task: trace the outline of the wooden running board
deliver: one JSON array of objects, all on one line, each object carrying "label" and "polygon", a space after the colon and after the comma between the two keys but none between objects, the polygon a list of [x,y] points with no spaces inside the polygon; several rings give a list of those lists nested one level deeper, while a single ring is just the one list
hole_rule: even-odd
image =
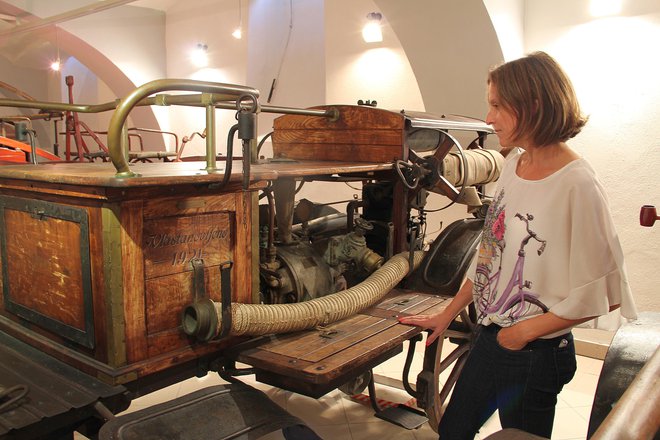
[{"label": "wooden running board", "polygon": [[228,358],[253,366],[258,381],[315,398],[320,397],[401,352],[404,342],[421,333],[421,328],[399,324],[397,317],[405,315],[436,313],[445,308],[450,298],[416,292],[395,289],[378,304],[355,315],[327,326],[288,334],[265,336],[233,347],[228,354]]}]

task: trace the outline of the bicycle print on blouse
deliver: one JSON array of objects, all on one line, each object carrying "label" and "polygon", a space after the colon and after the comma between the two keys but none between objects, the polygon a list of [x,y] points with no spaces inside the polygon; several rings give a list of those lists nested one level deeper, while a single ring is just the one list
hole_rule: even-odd
[{"label": "bicycle print on blouse", "polygon": [[[535,239],[540,245],[536,252],[540,257],[546,248],[546,240],[541,239],[534,231],[530,229],[530,224],[534,219],[533,215],[516,213],[514,217],[525,223],[527,234],[523,239],[518,250],[518,256],[511,277],[503,291],[499,292],[498,288],[502,267],[502,253],[506,246],[505,240],[506,224],[506,207],[502,202],[504,192],[502,189],[489,209],[485,222],[482,241],[480,246],[474,283],[474,290],[475,302],[479,315],[477,320],[480,324],[487,315],[495,323],[502,326],[508,326],[514,323],[522,316],[526,316],[534,306],[545,313],[549,309],[538,299],[539,295],[530,290],[532,286],[531,281],[524,279],[525,249],[530,240]],[[493,272],[493,260],[498,262],[497,270]]]}]

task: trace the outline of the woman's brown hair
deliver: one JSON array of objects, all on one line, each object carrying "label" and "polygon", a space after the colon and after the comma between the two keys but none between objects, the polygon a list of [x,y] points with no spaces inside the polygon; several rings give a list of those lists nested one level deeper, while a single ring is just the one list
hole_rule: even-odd
[{"label": "woman's brown hair", "polygon": [[497,89],[502,104],[517,116],[516,138],[527,138],[536,146],[544,146],[568,140],[578,134],[586,123],[588,118],[582,115],[575,91],[569,78],[555,60],[544,52],[535,52],[524,57],[501,65],[490,71],[488,77],[488,84],[493,84]]}]

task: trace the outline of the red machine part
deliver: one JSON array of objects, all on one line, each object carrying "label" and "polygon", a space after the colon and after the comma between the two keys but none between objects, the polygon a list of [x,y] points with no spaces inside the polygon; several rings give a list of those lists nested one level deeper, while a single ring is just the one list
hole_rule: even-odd
[{"label": "red machine part", "polygon": [[[30,145],[2,136],[0,136],[0,160],[4,161],[24,163],[27,162],[25,153],[31,153],[32,149]],[[43,149],[37,148],[36,151],[38,156],[45,158],[51,161],[62,161],[59,157]]]}]

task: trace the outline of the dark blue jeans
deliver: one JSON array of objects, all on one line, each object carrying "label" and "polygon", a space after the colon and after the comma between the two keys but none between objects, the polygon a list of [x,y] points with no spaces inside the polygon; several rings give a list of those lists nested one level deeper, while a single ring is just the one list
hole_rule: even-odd
[{"label": "dark blue jeans", "polygon": [[501,327],[491,325],[479,328],[476,340],[454,389],[448,405],[439,425],[440,440],[472,440],[485,422],[498,409],[502,428],[516,428],[547,438],[551,438],[557,396],[562,389],[574,376],[576,369],[575,351],[572,334],[568,333],[559,337],[545,340],[541,339],[534,341],[518,351],[509,350],[499,345],[496,338]]}]

